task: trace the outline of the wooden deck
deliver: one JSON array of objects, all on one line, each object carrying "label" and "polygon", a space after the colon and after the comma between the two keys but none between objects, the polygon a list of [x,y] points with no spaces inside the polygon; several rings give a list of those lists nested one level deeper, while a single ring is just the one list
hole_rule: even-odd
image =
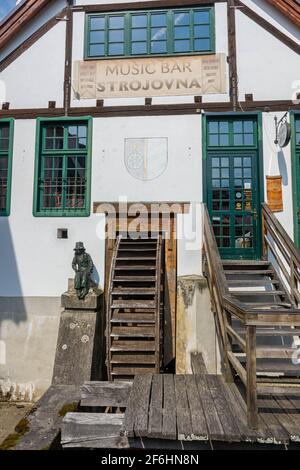
[{"label": "wooden deck", "polygon": [[300,398],[290,397],[263,397],[259,399],[259,430],[254,430],[248,427],[246,405],[244,400],[235,384],[226,384],[221,376],[209,375],[194,375],[146,374],[136,376],[133,383],[120,434],[129,438],[140,438],[187,441],[213,441],[288,445],[292,442],[300,442]]}]

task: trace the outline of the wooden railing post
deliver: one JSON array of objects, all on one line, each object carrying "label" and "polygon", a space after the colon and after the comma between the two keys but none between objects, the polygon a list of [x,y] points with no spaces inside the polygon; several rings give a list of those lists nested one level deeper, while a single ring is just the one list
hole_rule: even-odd
[{"label": "wooden railing post", "polygon": [[267,233],[267,229],[266,225],[265,220],[264,210],[262,210],[262,252],[263,258],[267,259],[268,255],[268,249],[265,237],[266,237]]},{"label": "wooden railing post", "polygon": [[247,401],[247,407],[248,425],[252,428],[256,429],[258,426],[258,416],[257,393],[256,364],[256,326],[250,325],[252,326],[246,325],[246,361],[247,383],[246,391]]}]

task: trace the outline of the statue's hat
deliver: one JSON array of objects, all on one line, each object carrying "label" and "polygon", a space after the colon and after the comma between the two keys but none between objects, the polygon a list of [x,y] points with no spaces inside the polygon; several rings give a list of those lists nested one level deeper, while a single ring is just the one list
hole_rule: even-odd
[{"label": "statue's hat", "polygon": [[75,244],[74,252],[76,250],[81,250],[81,249],[85,250],[85,248],[83,242],[76,242],[76,246]]}]

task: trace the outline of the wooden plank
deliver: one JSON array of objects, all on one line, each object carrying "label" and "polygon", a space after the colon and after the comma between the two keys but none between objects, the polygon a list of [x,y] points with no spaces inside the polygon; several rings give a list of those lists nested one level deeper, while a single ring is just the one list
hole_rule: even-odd
[{"label": "wooden plank", "polygon": [[205,416],[199,394],[194,374],[185,376],[186,387],[189,405],[191,415],[192,433],[191,440],[208,440],[209,436],[208,429],[206,423]]},{"label": "wooden plank", "polygon": [[162,439],[168,439],[173,440],[177,439],[176,411],[175,402],[175,393],[174,376],[171,374],[163,374],[163,418]]},{"label": "wooden plank", "polygon": [[122,448],[129,447],[127,439],[119,434],[124,418],[124,414],[94,413],[67,413],[62,423],[61,434],[62,432],[61,441],[63,448],[74,448],[78,447],[97,448]]},{"label": "wooden plank", "polygon": [[94,407],[92,406],[106,407],[110,406],[119,407],[126,407],[132,386],[132,382],[128,382],[124,381],[120,382],[95,382],[86,382],[82,385],[81,390],[81,400],[80,404],[82,407],[87,406]]},{"label": "wooden plank", "polygon": [[135,299],[127,300],[123,300],[119,299],[121,300],[114,300],[111,306],[112,309],[127,308],[137,309],[141,309],[145,308],[147,309],[151,308],[155,309],[155,302],[152,300],[137,300],[139,299],[133,300]]},{"label": "wooden plank", "polygon": [[192,352],[191,355],[191,367],[194,375],[195,374],[206,374],[208,373],[206,367],[203,357],[202,353],[198,352]]},{"label": "wooden plank", "polygon": [[250,427],[256,429],[258,425],[257,394],[256,369],[256,326],[246,326],[246,372],[247,376],[246,387],[246,393],[248,416],[248,423]]},{"label": "wooden plank", "polygon": [[163,374],[154,374],[152,378],[151,400],[149,414],[148,437],[155,438],[160,438],[162,434],[163,422]]},{"label": "wooden plank", "polygon": [[[273,438],[271,433],[259,415],[258,416],[258,429],[253,429],[249,428],[249,433],[257,436],[257,441],[265,444],[269,444],[273,443]],[[232,393],[236,401],[240,406],[241,410],[243,411],[243,415],[248,426],[247,412],[247,408],[246,403],[236,385],[232,383],[227,385]]]},{"label": "wooden plank", "polygon": [[223,428],[212,397],[206,380],[206,376],[196,375],[195,378],[202,406],[204,412],[209,433],[211,440],[224,440],[225,436]]},{"label": "wooden plank", "polygon": [[211,394],[224,431],[226,441],[234,441],[238,442],[242,439],[240,433],[230,409],[231,408],[230,403],[225,399],[227,398],[224,393],[223,386],[217,376],[207,375],[206,377],[207,383],[210,389]]},{"label": "wooden plank", "polygon": [[187,395],[185,380],[185,375],[175,375],[174,378],[175,391],[176,407],[176,418],[177,426],[178,440],[192,440],[192,427],[190,411]]},{"label": "wooden plank", "polygon": [[259,383],[257,388],[260,395],[283,395],[300,396],[300,383],[295,385],[288,383],[289,384],[271,383]]},{"label": "wooden plank", "polygon": [[138,394],[138,406],[136,412],[135,420],[134,425],[134,432],[137,437],[147,437],[148,429],[148,419],[150,402],[151,390],[152,378],[152,374],[145,374],[143,375],[136,375],[134,381],[138,382],[137,383],[137,387],[135,389],[135,394],[139,393]]},{"label": "wooden plank", "polygon": [[111,363],[114,364],[148,364],[155,364],[155,355],[152,353],[140,353],[134,352],[130,354],[126,353],[122,351],[123,352],[113,352],[111,358]]},{"label": "wooden plank", "polygon": [[148,367],[144,366],[146,367],[136,365],[135,367],[125,366],[125,367],[113,365],[112,370],[112,376],[134,376],[137,374],[145,374],[154,373],[155,371],[154,365],[152,368],[148,363]]},{"label": "wooden plank", "polygon": [[143,326],[127,327],[121,326],[123,327],[117,327],[113,326],[111,330],[111,336],[114,337],[139,337],[143,338],[148,337],[152,337],[152,339],[155,335],[154,327],[152,326]]},{"label": "wooden plank", "polygon": [[114,339],[112,343],[111,350],[112,352],[117,351],[155,351],[155,345],[154,341],[145,341],[137,339],[138,340],[132,341],[127,341],[123,340],[119,341]]},{"label": "wooden plank", "polygon": [[164,352],[163,357],[163,362],[164,366],[168,365],[175,357],[176,347],[176,319],[177,297],[177,224],[175,216],[170,218],[170,232],[164,242],[164,259],[165,267],[164,265],[165,276],[164,280],[165,284],[164,293],[164,333],[163,337],[164,343],[163,348]]},{"label": "wooden plank", "polygon": [[259,435],[256,430],[249,428],[247,420],[247,415],[246,410],[242,408],[239,400],[237,399],[230,386],[235,387],[235,384],[228,384],[223,382],[225,381],[221,378],[218,378],[222,385],[224,395],[229,404],[229,407],[231,411],[240,434],[240,440],[247,442],[256,442]]},{"label": "wooden plank", "polygon": [[287,444],[289,441],[289,436],[286,430],[282,426],[272,411],[276,406],[272,397],[259,397],[258,400],[259,413],[266,426],[268,427],[273,438],[273,444]]},{"label": "wooden plank", "polygon": [[121,431],[121,434],[130,437],[134,437],[135,423],[137,415],[140,411],[139,410],[143,400],[142,396],[144,392],[143,388],[145,383],[149,385],[149,376],[151,379],[151,376],[136,375],[133,382],[132,387],[127,406],[125,413],[124,420]]},{"label": "wooden plank", "polygon": [[238,359],[236,354],[235,354],[228,350],[227,355],[230,362],[234,368],[236,372],[239,376],[244,385],[246,385],[247,381],[246,372],[243,366]]},{"label": "wooden plank", "polygon": [[300,442],[300,416],[298,403],[296,407],[293,404],[288,398],[287,396],[283,396],[281,397],[275,397],[275,401],[277,402],[279,406],[284,412],[288,414],[290,418],[293,422],[295,427],[287,429],[288,428],[286,428],[290,435],[290,438],[292,442]]},{"label": "wooden plank", "polygon": [[238,334],[236,330],[232,328],[228,323],[226,326],[226,331],[228,332],[232,339],[234,339],[238,345],[239,345],[243,352],[244,351],[246,350],[246,343],[244,339]]}]

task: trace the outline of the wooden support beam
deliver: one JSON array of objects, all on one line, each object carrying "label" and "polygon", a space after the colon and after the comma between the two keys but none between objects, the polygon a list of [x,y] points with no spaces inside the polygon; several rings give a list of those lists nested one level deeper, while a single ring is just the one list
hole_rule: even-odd
[{"label": "wooden support beam", "polygon": [[247,409],[248,423],[250,427],[256,429],[258,425],[258,416],[257,393],[256,368],[256,326],[246,326],[246,360],[247,382],[246,390],[247,402]]}]

